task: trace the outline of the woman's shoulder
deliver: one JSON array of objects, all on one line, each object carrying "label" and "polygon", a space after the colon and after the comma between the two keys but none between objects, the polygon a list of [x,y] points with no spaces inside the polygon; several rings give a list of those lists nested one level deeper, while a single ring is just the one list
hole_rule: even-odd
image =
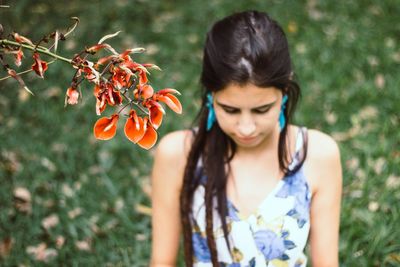
[{"label": "woman's shoulder", "polygon": [[178,131],[170,132],[162,138],[157,146],[156,151],[156,155],[175,159],[180,158],[184,159],[188,155],[193,137],[192,131],[188,130],[180,130]]},{"label": "woman's shoulder", "polygon": [[154,162],[152,174],[152,184],[160,186],[165,190],[170,189],[175,192],[180,190],[183,180],[184,168],[185,168],[187,156],[189,152],[192,136],[191,130],[182,130],[169,133],[163,137],[157,145],[154,157]]},{"label": "woman's shoulder", "polygon": [[330,187],[342,182],[341,181],[341,172],[340,151],[337,142],[329,135],[318,130],[312,129],[308,129],[308,138],[307,157],[305,164],[307,176],[311,185],[313,193],[317,192],[323,187]]},{"label": "woman's shoulder", "polygon": [[325,133],[315,129],[308,129],[308,152],[310,156],[324,160],[328,160],[337,159],[340,155],[339,147],[336,141],[329,135]]}]

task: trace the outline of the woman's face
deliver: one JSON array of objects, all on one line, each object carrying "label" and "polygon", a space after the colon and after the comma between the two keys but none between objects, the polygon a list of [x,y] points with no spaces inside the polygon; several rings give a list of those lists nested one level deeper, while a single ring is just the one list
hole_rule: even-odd
[{"label": "woman's face", "polygon": [[243,86],[236,84],[230,84],[222,90],[213,94],[214,106],[218,123],[220,127],[239,147],[246,148],[251,148],[256,147],[266,141],[277,131],[279,132],[279,122],[278,124],[282,97],[282,92],[274,87],[262,88],[251,84],[247,84]]}]

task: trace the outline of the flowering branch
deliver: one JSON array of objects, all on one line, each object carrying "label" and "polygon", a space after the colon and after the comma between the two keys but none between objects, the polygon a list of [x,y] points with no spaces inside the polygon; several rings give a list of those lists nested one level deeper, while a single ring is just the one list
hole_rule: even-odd
[{"label": "flowering branch", "polygon": [[[103,117],[97,120],[93,130],[96,138],[102,140],[109,140],[115,136],[120,113],[125,109],[130,107],[129,115],[125,123],[124,132],[129,140],[145,149],[150,149],[155,143],[157,139],[157,129],[161,124],[165,111],[160,102],[164,103],[176,113],[181,114],[182,110],[181,103],[175,95],[181,95],[176,89],[166,88],[155,92],[148,79],[149,70],[153,69],[160,70],[159,66],[152,64],[141,64],[133,60],[130,55],[136,53],[141,53],[146,50],[142,48],[127,49],[123,52],[119,53],[105,41],[118,35],[120,32],[103,36],[97,44],[87,47],[70,59],[56,53],[59,41],[64,41],[69,34],[74,30],[79,22],[79,18],[74,18],[74,25],[64,34],[56,31],[44,37],[35,44],[29,39],[17,33],[10,34],[13,40],[3,38],[3,29],[0,24],[0,61],[8,75],[0,79],[0,81],[10,78],[15,78],[24,89],[33,94],[27,87],[20,75],[33,71],[42,78],[51,63],[58,61],[70,64],[75,70],[70,87],[66,90],[65,105],[76,105],[81,97],[79,85],[85,80],[94,85],[94,95],[96,99],[96,114],[100,116],[107,106],[122,106],[118,112],[108,117]],[[23,50],[32,51],[33,63],[30,69],[17,73],[6,61],[6,54],[14,55],[14,64],[19,67],[24,56]],[[110,54],[93,61],[87,58],[94,55],[101,50],[106,50]],[[54,59],[50,63],[41,59],[40,55],[45,55]],[[40,43],[47,43],[51,39],[55,40],[48,48]],[[128,103],[123,104],[124,100]]]}]

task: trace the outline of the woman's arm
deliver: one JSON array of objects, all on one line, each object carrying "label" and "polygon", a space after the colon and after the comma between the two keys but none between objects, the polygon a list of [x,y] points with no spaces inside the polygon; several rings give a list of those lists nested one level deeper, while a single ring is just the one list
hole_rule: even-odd
[{"label": "woman's arm", "polygon": [[180,217],[179,198],[183,177],[183,173],[186,162],[185,141],[186,133],[182,131],[169,134],[162,139],[159,144],[155,154],[154,163],[152,174],[152,246],[151,267],[167,267],[176,265],[176,260],[179,248],[179,244],[181,227]]},{"label": "woman's arm", "polygon": [[309,155],[314,171],[312,171],[313,178],[311,183],[315,190],[312,200],[311,207],[311,228],[310,235],[311,261],[313,267],[335,267],[339,266],[338,257],[339,232],[340,212],[342,184],[342,171],[340,159],[340,151],[335,141],[330,137],[320,132],[311,130],[309,138]]}]

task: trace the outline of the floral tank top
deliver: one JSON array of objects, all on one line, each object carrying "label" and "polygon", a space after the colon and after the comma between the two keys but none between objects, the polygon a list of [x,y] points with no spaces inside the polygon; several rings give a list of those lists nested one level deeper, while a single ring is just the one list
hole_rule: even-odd
[{"label": "floral tank top", "polygon": [[[244,219],[233,204],[227,199],[228,213],[226,218],[228,234],[231,251],[229,251],[223,234],[222,223],[216,208],[213,217],[214,234],[220,266],[239,267],[306,267],[307,259],[303,251],[307,242],[310,226],[310,213],[311,191],[302,167],[298,171],[291,175],[284,176],[262,202],[256,212]],[[205,190],[204,185],[200,184],[194,194],[191,219],[192,225],[192,237],[194,257],[194,266],[201,267],[212,267],[210,251],[207,244],[206,233],[204,194]],[[305,128],[300,128],[296,142],[296,150],[291,163],[289,167],[293,169],[299,162],[303,144],[307,138],[307,132]],[[201,160],[197,166],[201,169]]]}]

